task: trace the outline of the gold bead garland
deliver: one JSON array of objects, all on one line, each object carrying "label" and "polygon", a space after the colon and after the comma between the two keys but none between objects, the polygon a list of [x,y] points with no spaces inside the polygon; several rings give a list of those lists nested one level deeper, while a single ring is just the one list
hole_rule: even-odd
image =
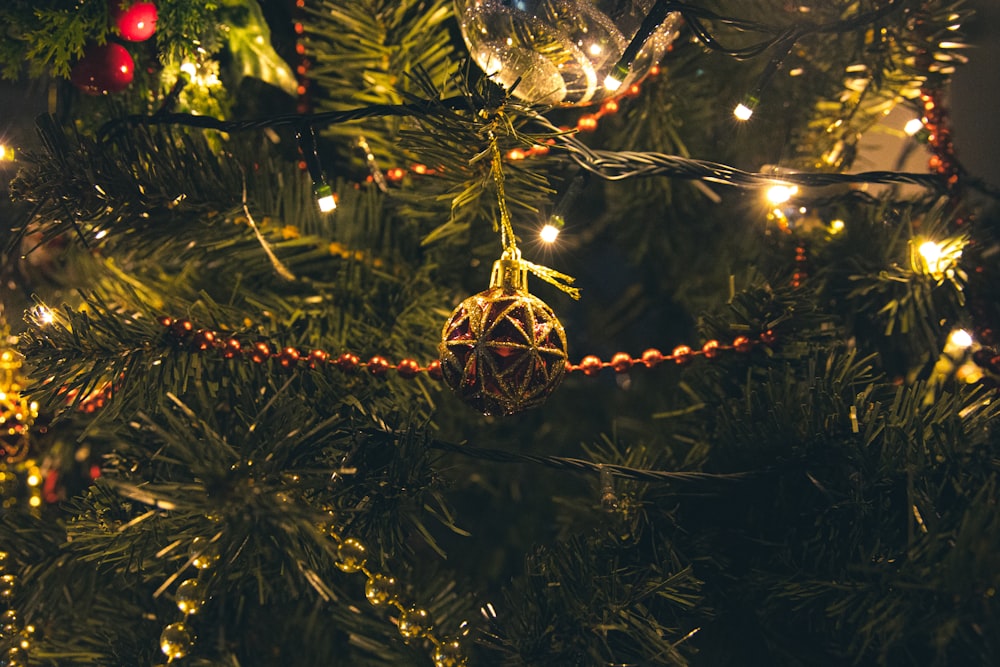
[{"label": "gold bead garland", "polygon": [[16,610],[11,606],[19,581],[16,575],[8,571],[10,560],[8,552],[0,551],[0,607],[6,607],[0,616],[0,665],[7,667],[28,667],[28,654],[35,629],[33,625],[24,625],[18,616]]},{"label": "gold bead garland", "polygon": [[463,667],[468,663],[459,640],[452,638],[442,638],[433,633],[434,625],[430,614],[427,610],[417,606],[404,604],[399,598],[397,580],[389,574],[374,571],[367,566],[367,549],[362,542],[355,538],[343,538],[333,529],[322,527],[323,531],[337,544],[335,565],[344,573],[361,573],[366,577],[365,590],[366,599],[375,607],[392,606],[398,611],[397,627],[400,634],[406,641],[425,639],[433,645],[431,657],[435,667]]},{"label": "gold bead garland", "polygon": [[[177,608],[183,615],[182,620],[168,624],[163,628],[159,640],[160,651],[166,656],[168,664],[187,656],[198,640],[190,625],[189,618],[199,613],[207,600],[204,592],[205,584],[201,581],[219,560],[220,552],[218,545],[214,540],[196,536],[190,545],[188,563],[198,571],[198,578],[189,578],[182,581],[175,590],[174,599]],[[177,575],[173,576],[161,588],[156,595],[163,591]]]}]

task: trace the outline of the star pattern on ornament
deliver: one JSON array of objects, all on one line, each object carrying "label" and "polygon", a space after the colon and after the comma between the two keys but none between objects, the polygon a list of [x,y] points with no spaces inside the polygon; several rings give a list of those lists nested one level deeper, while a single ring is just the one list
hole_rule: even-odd
[{"label": "star pattern on ornament", "polygon": [[487,415],[501,414],[510,415],[541,404],[561,381],[565,373],[567,358],[565,331],[552,310],[546,304],[529,293],[507,288],[494,287],[471,297],[460,304],[444,327],[440,347],[442,376],[446,382],[466,402]]}]

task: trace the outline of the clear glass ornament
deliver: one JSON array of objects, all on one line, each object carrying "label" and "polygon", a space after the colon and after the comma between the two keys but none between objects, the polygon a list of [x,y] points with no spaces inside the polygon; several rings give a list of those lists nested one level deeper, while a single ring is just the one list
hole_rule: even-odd
[{"label": "clear glass ornament", "polygon": [[662,57],[677,34],[678,15],[672,12],[649,37],[632,62],[624,81],[611,81],[609,77],[656,0],[458,0],[460,28],[473,60],[496,81],[509,90],[520,77],[512,95],[531,103],[550,105],[579,106],[601,102],[642,79]]}]

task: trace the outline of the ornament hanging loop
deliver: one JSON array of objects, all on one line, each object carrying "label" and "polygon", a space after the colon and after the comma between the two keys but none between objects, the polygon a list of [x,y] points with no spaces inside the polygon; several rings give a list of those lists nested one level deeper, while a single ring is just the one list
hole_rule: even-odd
[{"label": "ornament hanging loop", "polygon": [[516,247],[504,251],[500,259],[494,262],[490,281],[490,288],[499,288],[527,292],[528,288],[527,283],[528,271],[526,265],[522,260],[520,251]]}]

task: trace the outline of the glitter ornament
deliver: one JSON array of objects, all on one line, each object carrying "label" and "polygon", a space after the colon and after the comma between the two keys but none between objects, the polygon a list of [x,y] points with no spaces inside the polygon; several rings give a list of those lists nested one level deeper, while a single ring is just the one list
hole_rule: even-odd
[{"label": "glitter ornament", "polygon": [[632,59],[629,69],[613,80],[609,79],[656,0],[481,0],[459,0],[458,6],[461,31],[471,56],[484,71],[508,90],[519,80],[512,94],[530,103],[580,106],[600,102],[640,81],[662,57],[677,34],[678,14],[668,14]]},{"label": "glitter ornament", "polygon": [[74,86],[88,95],[99,95],[107,93],[121,92],[131,84],[134,76],[134,62],[130,54],[123,46],[113,43],[89,47],[83,58],[76,63],[71,71],[70,79]]},{"label": "glitter ornament", "polygon": [[439,350],[443,379],[467,404],[487,415],[510,415],[541,404],[561,382],[566,370],[567,346],[564,329],[552,310],[542,301],[527,292],[527,272],[519,258],[512,258],[506,254],[494,265],[489,289],[468,298],[457,307],[443,329]]},{"label": "glitter ornament", "polygon": [[198,580],[194,579],[188,579],[181,583],[178,587],[175,594],[175,599],[178,609],[185,614],[197,614],[200,610],[204,603],[203,596],[200,589],[201,587]]},{"label": "glitter ornament", "polygon": [[160,647],[162,652],[171,660],[182,658],[188,654],[194,642],[193,638],[187,627],[184,623],[179,622],[167,625],[162,632],[160,640]]},{"label": "glitter ornament", "polygon": [[135,42],[145,41],[155,33],[158,15],[156,5],[150,2],[136,2],[124,9],[121,6],[121,0],[111,0],[109,8],[109,15],[113,24],[117,28],[123,39]]}]

